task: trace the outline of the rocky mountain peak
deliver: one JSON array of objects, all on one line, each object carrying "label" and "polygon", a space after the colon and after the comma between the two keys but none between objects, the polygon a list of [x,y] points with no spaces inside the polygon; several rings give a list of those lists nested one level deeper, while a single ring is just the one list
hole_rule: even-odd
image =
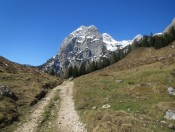
[{"label": "rocky mountain peak", "polygon": [[74,37],[77,36],[86,36],[91,34],[89,33],[94,33],[99,32],[97,28],[93,25],[89,26],[81,26],[71,33],[70,35],[73,35]]},{"label": "rocky mountain peak", "polygon": [[88,64],[91,61],[97,61],[99,58],[104,57],[109,57],[109,53],[118,49],[122,49],[128,45],[132,42],[131,40],[127,41],[128,40],[122,41],[117,41],[110,36],[109,34],[105,33],[103,33],[103,34],[99,32],[98,28],[93,25],[89,25],[91,26],[81,26],[67,36],[62,43],[59,51],[55,58],[50,59],[46,65],[45,64],[44,69],[53,68],[56,73],[58,73],[63,70],[70,66],[75,66],[75,64],[78,68],[82,63]]},{"label": "rocky mountain peak", "polygon": [[93,26],[95,25],[91,25],[87,27],[89,31],[98,31],[97,27]]}]

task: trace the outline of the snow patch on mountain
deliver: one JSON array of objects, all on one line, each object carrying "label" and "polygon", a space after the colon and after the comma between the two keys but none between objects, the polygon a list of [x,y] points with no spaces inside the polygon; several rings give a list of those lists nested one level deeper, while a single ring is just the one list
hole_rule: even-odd
[{"label": "snow patch on mountain", "polygon": [[152,36],[158,36],[164,34],[160,32],[161,33],[156,33]]},{"label": "snow patch on mountain", "polygon": [[103,41],[106,45],[107,50],[112,51],[114,51],[118,49],[122,49],[132,43],[132,40],[129,40],[117,41],[110,36],[109,34],[105,33],[102,34],[103,40]]}]

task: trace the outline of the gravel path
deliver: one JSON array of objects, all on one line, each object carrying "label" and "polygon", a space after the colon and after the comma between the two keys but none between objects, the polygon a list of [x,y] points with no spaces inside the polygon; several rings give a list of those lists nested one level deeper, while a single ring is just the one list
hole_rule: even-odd
[{"label": "gravel path", "polygon": [[41,117],[41,116],[44,111],[44,107],[48,104],[49,104],[50,100],[54,97],[54,93],[59,89],[61,90],[60,93],[61,102],[59,111],[58,116],[57,125],[58,123],[58,132],[87,132],[83,124],[80,122],[79,117],[77,113],[74,108],[74,103],[72,98],[73,90],[73,82],[69,82],[67,81],[60,85],[55,88],[49,93],[48,93],[46,97],[41,100],[34,109],[29,118],[26,122],[20,125],[15,131],[16,132],[36,132],[37,128],[37,123]]},{"label": "gravel path", "polygon": [[44,108],[48,103],[49,105],[50,100],[54,97],[54,93],[63,85],[60,85],[58,86],[51,91],[51,92],[46,95],[46,97],[41,100],[35,107],[29,118],[28,120],[27,118],[27,121],[18,127],[15,131],[16,132],[35,132],[37,128],[37,123],[39,119],[40,119],[43,112],[44,112]]},{"label": "gravel path", "polygon": [[72,82],[66,82],[64,86],[59,88],[62,90],[61,91],[60,93],[61,103],[60,109],[58,115],[58,130],[61,132],[87,132],[87,130],[86,130],[84,125],[80,122],[79,117],[77,113],[74,108],[74,102],[72,98],[73,91],[73,87],[74,83]]}]

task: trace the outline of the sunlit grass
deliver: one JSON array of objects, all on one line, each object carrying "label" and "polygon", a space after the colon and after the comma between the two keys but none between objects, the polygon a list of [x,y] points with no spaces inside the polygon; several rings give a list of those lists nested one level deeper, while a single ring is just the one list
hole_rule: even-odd
[{"label": "sunlit grass", "polygon": [[[175,64],[171,65],[163,65],[160,63],[156,63],[147,65],[126,70],[114,72],[114,69],[111,70],[93,73],[79,78],[75,79],[74,100],[75,98],[76,109],[79,111],[83,121],[86,123],[89,130],[100,131],[113,131],[117,130],[122,131],[149,131],[153,130],[158,131],[169,131],[168,128],[160,123],[164,116],[166,108],[162,108],[165,106],[171,108],[170,106],[174,101],[175,97],[170,96],[167,92],[167,88],[175,86],[175,78],[170,74],[172,70],[173,71]],[[116,124],[116,122],[111,120],[103,120],[105,114],[110,117],[112,113],[114,114],[111,118],[121,121],[121,124]],[[110,104],[111,106],[108,111],[101,108],[104,104]],[[120,119],[117,115],[116,117],[115,114],[121,111],[125,113]],[[102,119],[98,119],[94,114],[101,115]],[[145,83],[149,83],[151,86],[140,86]],[[116,80],[122,80],[122,83],[116,83]],[[93,105],[98,109],[92,110]],[[134,127],[134,121],[137,125],[137,127]],[[164,105],[159,105],[164,101]],[[124,124],[125,128],[120,125]],[[159,121],[156,123],[157,119]]]}]

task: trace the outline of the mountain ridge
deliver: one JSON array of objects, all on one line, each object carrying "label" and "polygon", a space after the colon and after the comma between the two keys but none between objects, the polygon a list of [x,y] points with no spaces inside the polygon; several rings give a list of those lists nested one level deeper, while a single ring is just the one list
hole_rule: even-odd
[{"label": "mountain ridge", "polygon": [[[71,66],[75,66],[79,67],[83,62],[86,66],[89,62],[93,61],[97,61],[102,57],[110,58],[110,53],[115,51],[116,53],[119,50],[123,49],[123,53],[124,52],[128,51],[128,46],[134,44],[132,43],[139,42],[143,37],[145,37],[140,34],[136,35],[132,40],[125,40],[119,41],[115,40],[112,36],[107,33],[101,33],[98,28],[93,25],[87,26],[82,25],[78,28],[69,34],[63,41],[58,52],[54,58],[49,59],[49,61],[40,66],[40,70],[47,71],[53,69],[54,73],[59,74],[59,75],[64,73],[67,68]],[[169,24],[165,30],[161,33],[157,33],[152,36],[160,36],[164,35],[166,30],[168,31],[169,30],[171,26],[175,25],[175,18],[174,18],[171,24]]]}]

